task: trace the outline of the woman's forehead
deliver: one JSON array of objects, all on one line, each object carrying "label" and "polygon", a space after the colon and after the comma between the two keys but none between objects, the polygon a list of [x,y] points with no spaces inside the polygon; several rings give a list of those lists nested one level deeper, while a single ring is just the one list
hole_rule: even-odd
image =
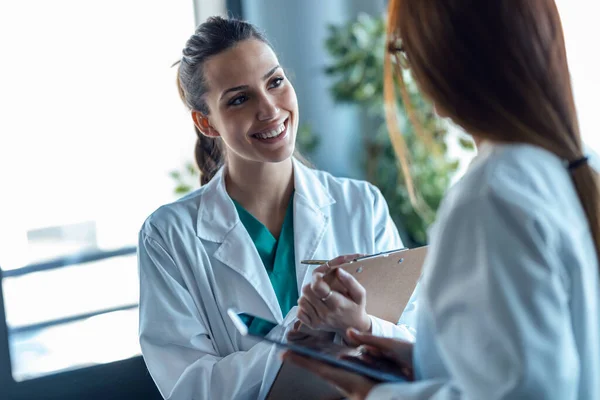
[{"label": "woman's forehead", "polygon": [[210,91],[218,91],[237,86],[248,85],[252,85],[261,80],[265,74],[278,65],[278,60],[270,46],[258,40],[252,39],[244,41],[225,51],[210,58],[204,65],[204,76],[210,87]]}]

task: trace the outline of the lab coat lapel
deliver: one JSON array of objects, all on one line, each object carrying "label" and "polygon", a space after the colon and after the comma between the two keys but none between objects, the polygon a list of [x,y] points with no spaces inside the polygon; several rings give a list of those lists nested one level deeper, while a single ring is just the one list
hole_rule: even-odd
[{"label": "lab coat lapel", "polygon": [[[221,169],[208,184],[198,211],[197,234],[201,239],[221,244],[212,256],[217,260],[238,273],[254,287],[271,312],[276,322],[282,322],[283,316],[276,295],[255,245],[240,220],[234,205],[226,191],[224,179],[225,170]],[[229,290],[233,290],[237,282],[233,281]]]},{"label": "lab coat lapel", "polygon": [[310,267],[302,264],[299,261],[313,258],[322,241],[330,222],[330,216],[327,207],[336,202],[317,178],[316,172],[303,165],[298,161],[294,159],[294,180],[295,187],[294,210],[294,246],[298,293],[301,294],[302,286]]}]

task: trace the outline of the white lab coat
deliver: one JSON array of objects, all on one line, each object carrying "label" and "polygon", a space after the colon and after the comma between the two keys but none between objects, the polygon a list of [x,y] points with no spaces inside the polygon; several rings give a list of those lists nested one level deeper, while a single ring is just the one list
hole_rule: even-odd
[{"label": "white lab coat", "polygon": [[566,167],[560,159],[545,150],[527,145],[491,145],[485,144],[463,178],[444,199],[430,237],[430,248],[421,281],[414,362],[418,379],[416,383],[381,385],[371,392],[369,399],[534,399],[579,400],[600,399],[600,287],[597,258],[587,221]]},{"label": "white lab coat", "polygon": [[[281,364],[272,346],[253,341],[240,335],[226,314],[229,307],[281,323],[284,319],[271,283],[254,244],[240,220],[233,203],[226,192],[224,180],[225,171],[221,170],[207,185],[176,202],[159,208],[145,222],[140,232],[138,253],[140,282],[140,342],[143,356],[150,373],[164,397],[170,399],[254,399],[265,394]],[[324,172],[310,169],[294,160],[294,240],[298,291],[310,281],[312,268],[299,263],[304,259],[329,259],[342,254],[359,253],[369,254],[403,247],[398,232],[389,215],[387,204],[377,188],[365,182],[336,178]],[[373,333],[385,336],[402,336],[402,329],[373,317]],[[410,312],[406,311],[401,320],[410,321]],[[406,309],[414,310],[414,297]]]}]

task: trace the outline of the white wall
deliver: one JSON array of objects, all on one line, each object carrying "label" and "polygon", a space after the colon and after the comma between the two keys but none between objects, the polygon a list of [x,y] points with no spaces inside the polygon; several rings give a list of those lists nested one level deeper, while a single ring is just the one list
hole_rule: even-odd
[{"label": "white wall", "polygon": [[194,4],[195,21],[197,25],[205,21],[208,17],[213,16],[227,16],[226,4],[225,0],[191,0]]},{"label": "white wall", "polygon": [[600,13],[600,5],[597,1],[589,0],[556,0],[562,19],[572,80],[582,136],[585,142],[596,152],[600,152],[600,114],[598,108],[600,104],[600,24],[597,17]]}]

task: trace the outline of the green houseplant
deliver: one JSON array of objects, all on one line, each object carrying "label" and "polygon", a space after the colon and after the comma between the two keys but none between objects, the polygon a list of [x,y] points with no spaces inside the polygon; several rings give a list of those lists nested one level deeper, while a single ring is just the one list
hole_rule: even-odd
[{"label": "green houseplant", "polygon": [[386,43],[385,16],[373,17],[362,13],[357,19],[342,25],[329,27],[329,35],[326,41],[326,47],[333,60],[325,72],[335,80],[330,92],[337,102],[357,104],[365,110],[373,129],[363,135],[366,154],[364,165],[367,180],[379,187],[387,201],[394,220],[406,233],[405,241],[417,245],[426,243],[428,227],[433,221],[443,195],[459,165],[459,160],[450,157],[447,150],[449,140],[457,140],[462,149],[473,149],[472,141],[449,135],[446,125],[436,117],[432,105],[421,96],[409,73],[403,75],[411,102],[424,130],[430,133],[439,151],[435,153],[430,151],[409,122],[403,103],[398,99],[398,112],[404,139],[411,158],[411,174],[416,191],[426,207],[418,213],[411,203],[405,180],[393,149],[385,122],[383,95],[383,68]]}]

